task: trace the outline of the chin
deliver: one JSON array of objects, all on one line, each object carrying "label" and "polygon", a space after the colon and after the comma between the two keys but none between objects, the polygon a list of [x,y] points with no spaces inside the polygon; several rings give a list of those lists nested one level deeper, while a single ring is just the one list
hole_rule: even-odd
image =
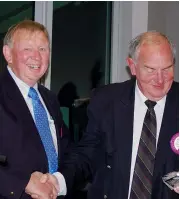
[{"label": "chin", "polygon": [[159,92],[157,93],[152,93],[153,98],[157,99],[161,99],[167,94],[163,92]]}]

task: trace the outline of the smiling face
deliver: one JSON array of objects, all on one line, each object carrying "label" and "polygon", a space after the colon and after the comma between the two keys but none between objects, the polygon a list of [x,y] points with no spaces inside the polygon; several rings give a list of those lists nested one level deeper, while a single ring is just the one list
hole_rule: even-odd
[{"label": "smiling face", "polygon": [[166,41],[162,41],[162,43],[158,44],[151,44],[145,43],[140,46],[139,53],[136,62],[134,62],[130,57],[129,64],[132,75],[136,76],[138,86],[142,93],[149,99],[153,101],[157,101],[163,98],[168,92],[171,87],[174,77],[174,64],[172,52],[169,43],[165,40]]},{"label": "smiling face", "polygon": [[3,53],[8,64],[11,68],[15,75],[24,82],[30,86],[34,86],[40,78],[44,75],[48,68],[50,51],[49,48],[49,42],[47,38],[43,32],[39,31],[31,32],[27,30],[19,30],[13,35],[12,42],[12,47],[6,44],[3,48]]}]

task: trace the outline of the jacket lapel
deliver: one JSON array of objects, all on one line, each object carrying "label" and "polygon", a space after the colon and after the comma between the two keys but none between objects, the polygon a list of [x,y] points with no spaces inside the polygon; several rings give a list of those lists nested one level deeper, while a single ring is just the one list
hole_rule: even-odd
[{"label": "jacket lapel", "polygon": [[124,184],[124,193],[128,193],[129,182],[131,163],[132,146],[133,132],[133,127],[134,109],[135,89],[135,81],[134,79],[129,81],[127,86],[124,90],[123,94],[118,94],[122,96],[118,96],[116,102],[114,103],[114,107],[115,135],[115,139],[116,145],[118,149],[118,155],[121,162],[119,164],[120,169]]},{"label": "jacket lapel", "polygon": [[40,140],[41,140],[35,124],[31,114],[25,101],[20,91],[7,69],[6,70],[3,74],[0,85],[1,85],[1,89],[3,98],[2,102],[7,111],[12,118],[17,121],[17,124],[20,130],[16,133],[19,133],[22,140],[22,142],[26,140],[31,140],[34,146],[35,147],[41,150],[40,152],[47,162],[47,158],[42,144]]},{"label": "jacket lapel", "polygon": [[154,175],[153,174],[154,180],[155,180],[158,175],[158,174],[162,169],[162,165],[165,165],[166,158],[168,154],[166,153],[169,151],[171,151],[170,141],[173,135],[177,133],[179,129],[179,123],[178,125],[179,119],[180,118],[177,118],[179,108],[178,103],[179,103],[178,96],[175,95],[179,93],[176,93],[176,89],[174,92],[173,85],[167,96],[166,101],[163,117],[160,131],[157,148],[156,158],[155,162],[155,166]]},{"label": "jacket lapel", "polygon": [[[12,114],[19,119],[23,120],[24,122],[31,123],[34,130],[35,126],[35,125],[30,112],[22,95],[19,89],[14,81],[10,75],[8,71],[5,71],[2,82],[7,82],[4,84],[2,83],[2,90],[4,97],[4,104],[7,109]],[[22,117],[22,115],[24,116],[26,117]]]}]

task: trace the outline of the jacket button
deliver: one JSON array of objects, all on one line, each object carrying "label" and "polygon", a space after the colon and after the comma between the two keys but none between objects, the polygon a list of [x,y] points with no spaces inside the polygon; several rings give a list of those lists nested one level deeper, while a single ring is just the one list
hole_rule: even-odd
[{"label": "jacket button", "polygon": [[107,199],[107,195],[104,195],[104,199]]},{"label": "jacket button", "polygon": [[106,166],[108,167],[106,168],[111,169],[111,166],[109,165]]}]

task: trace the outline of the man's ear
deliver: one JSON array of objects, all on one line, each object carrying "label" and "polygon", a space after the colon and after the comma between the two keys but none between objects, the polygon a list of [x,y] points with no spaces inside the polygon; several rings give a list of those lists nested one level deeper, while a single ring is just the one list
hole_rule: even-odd
[{"label": "man's ear", "polygon": [[135,76],[136,74],[136,67],[134,62],[132,58],[128,57],[126,60],[127,63],[131,72],[131,75]]},{"label": "man's ear", "polygon": [[3,53],[6,60],[8,64],[11,64],[12,62],[12,54],[11,50],[12,50],[8,45],[4,45],[3,48]]}]

